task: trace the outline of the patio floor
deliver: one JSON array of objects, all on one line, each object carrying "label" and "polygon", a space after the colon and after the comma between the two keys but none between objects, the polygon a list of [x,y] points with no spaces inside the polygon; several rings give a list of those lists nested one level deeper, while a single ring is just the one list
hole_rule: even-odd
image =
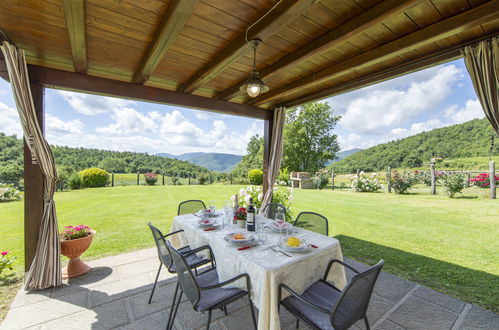
[{"label": "patio floor", "polygon": [[[88,274],[65,283],[63,286],[34,293],[27,293],[21,290],[16,297],[6,318],[1,325],[0,329],[109,329],[113,328],[126,329],[165,329],[167,314],[175,288],[175,278],[164,272],[151,304],[147,303],[158,265],[155,248],[95,260],[88,263],[95,268]],[[374,291],[368,313],[372,329],[499,329],[499,315],[389,274],[382,273]],[[228,308],[229,315],[225,317],[221,311],[214,312],[211,329],[252,329],[249,309],[245,300],[231,304]],[[179,309],[175,323],[175,330],[185,330],[204,328],[207,316],[193,311],[191,306],[184,300]],[[281,309],[281,329],[294,329],[295,324],[293,316]],[[351,260],[346,261],[360,268],[367,266]],[[364,329],[364,325],[359,323],[352,329]],[[307,329],[302,324],[301,329]]]}]

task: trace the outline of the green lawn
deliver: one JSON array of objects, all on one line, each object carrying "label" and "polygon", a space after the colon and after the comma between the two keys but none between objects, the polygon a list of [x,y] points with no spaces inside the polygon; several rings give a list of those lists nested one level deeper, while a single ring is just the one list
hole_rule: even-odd
[{"label": "green lawn", "polygon": [[[464,198],[450,199],[443,195],[430,196],[426,194],[399,195],[383,193],[355,193],[349,190],[337,191],[295,190],[292,210],[295,215],[302,210],[316,211],[327,216],[331,224],[330,232],[340,240],[344,255],[364,262],[373,263],[382,258],[386,261],[385,270],[464,300],[498,312],[499,280],[499,200],[489,200],[481,197],[471,198],[476,190],[470,189]],[[193,198],[206,200],[216,199],[219,205],[239,190],[240,186],[212,185],[208,186],[128,186],[109,188],[100,188],[56,193],[57,210],[60,226],[71,224],[86,224],[96,229],[98,233],[91,247],[84,256],[93,258],[153,246],[146,222],[151,221],[163,230],[168,231],[180,201]],[[0,222],[1,250],[10,250],[19,257],[18,270],[22,265],[23,231],[22,217],[23,201],[0,204]]]}]

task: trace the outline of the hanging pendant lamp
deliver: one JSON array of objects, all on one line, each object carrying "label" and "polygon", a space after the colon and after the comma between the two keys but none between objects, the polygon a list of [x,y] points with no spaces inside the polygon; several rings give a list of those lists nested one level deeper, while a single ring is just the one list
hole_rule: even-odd
[{"label": "hanging pendant lamp", "polygon": [[243,84],[240,88],[241,92],[246,92],[249,96],[253,98],[259,95],[268,91],[269,87],[260,79],[258,71],[256,69],[256,50],[261,41],[260,39],[252,39],[247,42],[253,47],[254,52],[253,65],[253,69],[249,77]]}]

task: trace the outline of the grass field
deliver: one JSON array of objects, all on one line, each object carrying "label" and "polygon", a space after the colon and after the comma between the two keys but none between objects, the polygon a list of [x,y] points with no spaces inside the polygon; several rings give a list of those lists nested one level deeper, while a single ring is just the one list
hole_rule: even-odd
[{"label": "grass field", "polygon": [[[349,190],[336,191],[326,190],[295,190],[292,210],[295,215],[302,210],[316,211],[327,216],[330,221],[330,232],[340,240],[344,255],[364,262],[373,263],[383,258],[385,262],[385,270],[464,300],[499,312],[499,200],[490,200],[482,197],[474,198],[479,188],[474,188],[461,198],[450,199],[444,195],[431,196],[426,193],[403,195],[380,193],[356,193]],[[109,188],[99,188],[55,193],[60,227],[71,224],[87,224],[98,231],[91,248],[85,253],[85,258],[94,258],[154,246],[146,224],[148,220],[168,232],[180,201],[188,199],[217,200],[219,205],[239,190],[240,186],[211,185],[207,186],[128,186]],[[0,203],[0,222],[1,250],[9,250],[18,257],[16,269],[21,270],[23,247],[23,201]]]}]

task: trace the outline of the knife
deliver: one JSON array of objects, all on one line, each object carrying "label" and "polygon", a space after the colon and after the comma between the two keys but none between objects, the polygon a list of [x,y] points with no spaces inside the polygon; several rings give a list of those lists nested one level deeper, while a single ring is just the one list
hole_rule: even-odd
[{"label": "knife", "polygon": [[213,227],[204,229],[202,230],[206,231],[211,231],[216,229],[216,227]]},{"label": "knife", "polygon": [[236,250],[241,251],[257,246],[258,246],[261,244],[259,243],[251,245],[241,247]]}]

